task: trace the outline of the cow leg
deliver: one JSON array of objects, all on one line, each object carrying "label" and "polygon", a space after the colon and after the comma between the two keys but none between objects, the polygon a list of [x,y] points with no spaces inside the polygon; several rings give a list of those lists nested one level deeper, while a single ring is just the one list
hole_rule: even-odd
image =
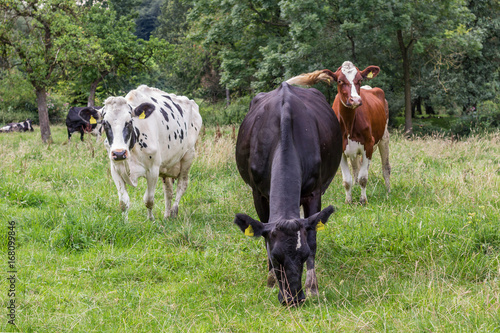
[{"label": "cow leg", "polygon": [[163,184],[165,203],[165,207],[164,218],[166,219],[170,217],[171,203],[171,202],[173,198],[173,183],[172,178],[164,177],[162,178],[163,182]]},{"label": "cow leg", "polygon": [[143,198],[144,203],[148,211],[148,219],[152,221],[154,221],[154,216],[152,210],[153,210],[154,202],[154,194],[156,187],[158,179],[159,173],[159,169],[157,168],[153,168],[148,172],[146,174],[147,184],[147,188]]},{"label": "cow leg", "polygon": [[361,192],[360,203],[364,205],[365,204],[367,203],[366,188],[368,180],[368,171],[370,163],[370,159],[366,157],[366,153],[367,152],[363,151],[363,156],[358,178],[358,183],[360,184],[361,188]]},{"label": "cow leg", "polygon": [[380,140],[379,145],[379,149],[381,157],[381,161],[383,170],[383,175],[387,192],[390,193],[390,175],[391,169],[389,161],[389,133],[386,125],[386,128],[382,139]]},{"label": "cow leg", "polygon": [[[318,295],[318,284],[315,271],[315,258],[317,246],[316,245],[316,230],[310,230],[307,234],[307,241],[309,246],[311,250],[311,254],[309,256],[306,261],[306,280],[305,285],[306,293],[310,295]],[[304,217],[306,218],[320,211],[321,211],[321,193],[317,193],[308,203],[304,204]]]},{"label": "cow leg", "polygon": [[130,200],[129,197],[126,187],[126,185],[122,178],[116,171],[113,165],[111,165],[111,174],[118,192],[120,207],[124,215],[126,221],[128,218],[128,212]]},{"label": "cow leg", "polygon": [[[261,195],[255,188],[252,192],[254,204],[254,206],[261,222],[266,223],[269,221],[269,216],[270,212],[269,205],[269,200],[265,197]],[[269,260],[270,256],[268,252],[267,240],[265,240],[267,259],[268,268],[267,285],[270,289],[277,283],[277,279],[273,270],[271,261]]]},{"label": "cow leg", "polygon": [[356,156],[351,156],[350,159],[352,171],[352,177],[356,183],[358,183],[359,167],[360,169],[361,160],[361,156],[359,155],[354,155]]},{"label": "cow leg", "polygon": [[84,132],[82,128],[81,127],[79,131],[81,135],[81,140],[83,143],[84,139]]},{"label": "cow leg", "polygon": [[352,204],[352,186],[353,184],[351,175],[348,164],[346,155],[342,154],[341,162],[340,165],[342,173],[343,179],[343,185],[345,189],[346,194],[346,198],[345,202],[350,204],[351,202]]},{"label": "cow leg", "polygon": [[178,209],[181,198],[185,192],[188,186],[189,178],[189,170],[191,166],[195,156],[195,152],[194,148],[186,152],[180,163],[180,171],[176,191],[176,197],[171,212],[171,217],[177,217],[178,213]]}]

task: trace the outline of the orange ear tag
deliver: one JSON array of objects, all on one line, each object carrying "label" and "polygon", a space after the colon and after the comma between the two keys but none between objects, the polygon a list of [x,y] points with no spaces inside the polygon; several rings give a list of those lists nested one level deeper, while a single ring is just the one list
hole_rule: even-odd
[{"label": "orange ear tag", "polygon": [[92,116],[91,115],[89,122],[91,124],[96,124],[97,123],[96,119]]},{"label": "orange ear tag", "polygon": [[141,119],[145,119],[146,117],[145,112],[143,111],[138,118]]},{"label": "orange ear tag", "polygon": [[367,76],[368,79],[372,79],[373,78],[373,74],[374,73],[370,72],[369,73]]},{"label": "orange ear tag", "polygon": [[320,223],[319,221],[316,227],[316,231],[320,231],[325,229],[325,227],[324,222],[323,224],[320,220]]},{"label": "orange ear tag", "polygon": [[249,225],[245,230],[245,235],[248,236],[254,236],[254,234],[253,229],[251,225]]}]

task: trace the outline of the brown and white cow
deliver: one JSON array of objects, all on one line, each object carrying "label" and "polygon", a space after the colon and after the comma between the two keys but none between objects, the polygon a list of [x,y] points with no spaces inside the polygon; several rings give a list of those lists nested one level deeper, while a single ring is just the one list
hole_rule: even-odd
[{"label": "brown and white cow", "polygon": [[346,193],[346,202],[351,203],[353,181],[347,160],[350,159],[354,178],[361,185],[361,196],[360,201],[363,205],[367,202],[366,189],[368,178],[368,169],[374,152],[378,146],[382,161],[383,175],[387,191],[390,192],[389,136],[387,127],[389,115],[388,104],[383,90],[379,88],[372,88],[368,86],[361,86],[362,81],[374,78],[379,72],[380,68],[376,66],[369,66],[361,72],[352,62],[347,61],[334,72],[327,69],[305,74],[289,79],[287,83],[302,85],[312,85],[321,81],[328,83],[337,82],[338,91],[333,104],[333,109],[339,120],[343,136],[343,154],[341,164],[341,168],[343,176],[343,183]]},{"label": "brown and white cow", "polygon": [[[106,99],[102,112],[102,124],[107,137],[105,143],[110,161],[111,174],[117,188],[121,208],[126,214],[129,207],[129,196],[126,188],[126,184],[136,187],[139,177],[145,177],[147,181],[147,187],[144,197],[144,202],[148,210],[149,219],[154,220],[152,210],[154,203],[154,195],[158,177],[162,177],[165,200],[165,209],[164,218],[177,216],[179,202],[188,185],[188,173],[195,156],[195,145],[202,125],[202,121],[197,104],[186,97],[169,94],[157,89],[142,85],[131,91],[124,97],[110,97]],[[171,204],[173,197],[173,179],[178,179],[176,199],[172,208]]]}]

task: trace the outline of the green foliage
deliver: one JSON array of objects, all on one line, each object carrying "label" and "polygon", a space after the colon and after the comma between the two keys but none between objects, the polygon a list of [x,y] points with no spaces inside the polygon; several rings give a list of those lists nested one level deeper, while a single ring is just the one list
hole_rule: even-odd
[{"label": "green foliage", "polygon": [[13,69],[11,70],[0,70],[0,124],[23,121],[28,118],[32,119],[34,122],[38,117],[37,111],[36,98],[32,86],[18,70]]},{"label": "green foliage", "polygon": [[468,136],[472,134],[488,132],[494,131],[500,128],[500,105],[498,100],[494,101],[486,101],[480,104],[477,109],[473,109],[468,113],[458,118],[451,126],[451,133],[458,137]]},{"label": "green foliage", "polygon": [[245,96],[232,101],[232,102],[228,107],[225,102],[220,102],[213,104],[209,104],[205,102],[199,103],[200,107],[200,113],[203,119],[204,126],[227,125],[237,125],[242,122],[248,111],[249,105],[252,98],[251,96]]},{"label": "green foliage", "polygon": [[[384,89],[390,108],[390,124],[397,127],[396,119],[404,114],[405,106],[401,48],[396,37],[399,30],[408,49],[412,65],[410,73],[411,102],[430,106],[442,114],[459,115],[472,108],[479,109],[482,103],[498,99],[500,80],[498,65],[500,45],[500,4],[497,0],[474,1],[375,1],[355,0],[346,2],[330,0],[326,1],[270,0],[257,1],[229,0],[119,0],[78,2],[66,0],[39,0],[35,1],[5,0],[0,2],[2,21],[0,28],[0,62],[5,69],[16,67],[22,80],[5,82],[3,73],[1,86],[14,88],[10,91],[1,91],[0,122],[16,121],[26,117],[39,118],[34,112],[36,100],[27,83],[34,84],[59,97],[60,104],[86,105],[90,97],[99,106],[109,95],[122,95],[142,84],[216,103],[225,99],[227,92],[234,98],[252,96],[261,91],[269,91],[291,76],[324,68],[335,70],[346,60],[351,60],[360,68],[370,65],[381,66],[381,74],[370,84]],[[37,12],[36,18],[20,19],[24,14]],[[327,96],[334,92],[318,86]],[[60,117],[49,110],[51,120]],[[40,44],[46,34],[49,38]]]}]

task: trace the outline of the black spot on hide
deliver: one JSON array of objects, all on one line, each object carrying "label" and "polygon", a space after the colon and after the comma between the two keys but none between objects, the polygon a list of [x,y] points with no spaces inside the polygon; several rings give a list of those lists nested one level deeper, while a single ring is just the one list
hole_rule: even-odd
[{"label": "black spot on hide", "polygon": [[170,97],[167,96],[167,97],[177,109],[179,112],[181,116],[182,118],[183,116],[183,111],[181,107],[177,104],[174,102],[173,101]]},{"label": "black spot on hide", "polygon": [[169,122],[169,118],[167,112],[162,108],[160,108],[160,111],[166,121]]}]

